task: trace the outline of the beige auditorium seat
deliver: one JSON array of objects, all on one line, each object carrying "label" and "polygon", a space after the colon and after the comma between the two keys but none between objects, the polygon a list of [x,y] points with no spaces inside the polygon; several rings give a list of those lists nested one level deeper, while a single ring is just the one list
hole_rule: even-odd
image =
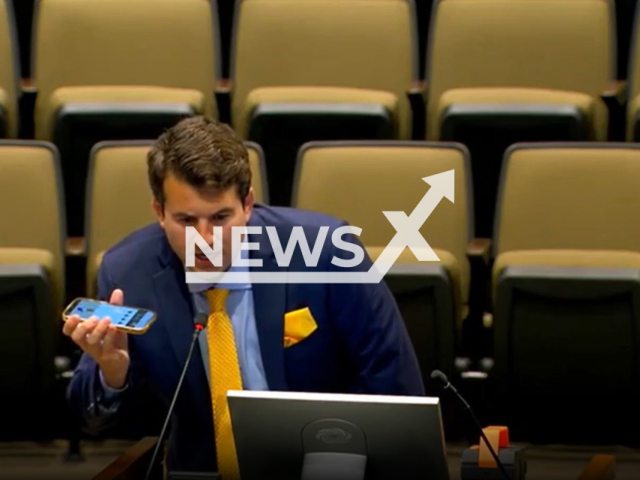
[{"label": "beige auditorium seat", "polygon": [[588,137],[604,141],[607,137],[607,111],[599,96],[614,77],[615,68],[615,31],[613,27],[610,2],[605,0],[538,0],[506,2],[501,0],[439,0],[433,17],[428,72],[428,139],[440,139],[443,118],[451,107],[458,104],[471,105],[499,106],[512,104],[574,106],[584,117],[588,124]]},{"label": "beige auditorium seat", "polygon": [[[93,298],[96,294],[96,284],[98,270],[105,252],[132,232],[158,220],[151,206],[152,194],[148,181],[147,164],[147,155],[153,141],[110,141],[97,144],[91,154],[87,191],[86,245],[87,253],[87,271],[86,284],[87,294]],[[264,193],[266,189],[261,151],[258,145],[247,143],[252,174],[252,184],[257,202],[265,202]]]},{"label": "beige auditorium seat", "polygon": [[[495,363],[492,373],[501,386],[504,399],[519,411],[535,404],[530,420],[535,425],[537,419],[548,428],[550,417],[544,417],[553,411],[566,421],[572,416],[584,430],[595,426],[596,418],[615,399],[614,411],[629,414],[627,401],[637,402],[640,385],[638,355],[640,347],[640,226],[637,215],[640,210],[640,149],[635,145],[597,143],[559,144],[517,144],[507,152],[501,184],[495,240],[495,263],[493,272]],[[616,425],[612,416],[599,421]],[[628,416],[627,423],[632,426],[637,417]],[[590,421],[584,423],[584,415],[589,415]]]},{"label": "beige auditorium seat", "polygon": [[157,220],[152,207],[152,194],[148,183],[147,170],[147,155],[152,141],[115,141],[98,143],[91,152],[87,189],[86,212],[86,232],[85,237],[87,252],[87,295],[93,298],[96,294],[95,288],[98,270],[104,252],[134,231]]},{"label": "beige auditorium seat", "polygon": [[439,257],[440,262],[419,262],[409,249],[405,249],[385,278],[395,295],[417,351],[425,379],[433,368],[452,369],[454,351],[463,319],[467,314],[467,301],[469,297],[470,271],[467,252],[473,229],[473,217],[469,179],[468,153],[461,145],[418,142],[314,142],[302,148],[298,161],[293,206],[336,216],[361,229],[360,239],[374,262],[397,232],[382,212],[403,211],[409,216],[432,188],[422,178],[454,170],[454,204],[446,198],[437,198],[438,205],[420,228],[420,232]]},{"label": "beige auditorium seat", "polygon": [[42,0],[38,3],[35,27],[34,71],[38,91],[35,116],[36,138],[54,141],[61,151],[68,204],[69,234],[82,235],[84,189],[89,153],[94,144],[103,140],[117,140],[154,138],[182,118],[196,114],[218,116],[214,95],[218,65],[220,61],[216,4],[206,0],[60,0]]},{"label": "beige auditorium seat", "polygon": [[0,141],[0,219],[0,264],[39,264],[47,274],[55,312],[60,313],[64,302],[64,258],[63,254],[64,234],[64,216],[58,153],[53,145],[43,142],[13,141]]},{"label": "beige auditorium seat", "polygon": [[412,113],[407,93],[418,76],[415,8],[412,0],[377,0],[373,2],[358,0],[240,0],[237,5],[231,61],[232,93],[232,124],[241,135],[260,144],[265,150],[273,204],[287,205],[290,200],[292,173],[298,148],[305,142],[313,140],[410,139],[412,131]]},{"label": "beige auditorium seat", "polygon": [[0,138],[6,137],[13,138],[18,137],[18,123],[19,67],[17,54],[18,48],[15,20],[11,0],[0,0]]},{"label": "beige auditorium seat", "polygon": [[608,109],[600,95],[610,88],[616,72],[615,40],[616,36],[612,0],[531,0],[527,1],[481,0],[437,0],[431,22],[426,76],[428,81],[427,140],[460,141],[470,149],[473,162],[477,236],[489,237],[492,231],[497,185],[502,156],[510,144],[527,141],[559,141],[608,140]]},{"label": "beige auditorium seat", "polygon": [[[56,411],[61,390],[56,388],[56,371],[54,358],[58,351],[62,328],[61,314],[65,299],[64,224],[59,158],[55,146],[42,142],[12,141],[0,141],[0,262],[0,371],[2,390],[0,398],[3,426],[0,436],[3,441],[53,439]],[[17,417],[21,418],[20,422],[11,421]]]}]

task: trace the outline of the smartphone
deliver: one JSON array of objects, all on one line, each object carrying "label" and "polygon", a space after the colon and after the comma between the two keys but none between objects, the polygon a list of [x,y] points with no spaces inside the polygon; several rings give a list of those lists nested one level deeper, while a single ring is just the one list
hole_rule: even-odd
[{"label": "smartphone", "polygon": [[100,319],[109,317],[112,324],[119,329],[132,334],[141,334],[145,333],[156,319],[156,315],[153,311],[141,308],[113,305],[109,303],[92,299],[84,298],[77,298],[69,304],[62,315],[65,322],[70,316],[77,315],[83,320],[87,320],[94,316]]}]

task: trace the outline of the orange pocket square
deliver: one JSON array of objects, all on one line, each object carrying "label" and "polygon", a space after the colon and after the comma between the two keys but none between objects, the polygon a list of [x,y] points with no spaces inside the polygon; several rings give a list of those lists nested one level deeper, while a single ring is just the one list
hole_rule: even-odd
[{"label": "orange pocket square", "polygon": [[317,329],[317,325],[308,307],[304,308],[286,313],[284,319],[284,348],[289,347],[294,345],[306,338]]}]

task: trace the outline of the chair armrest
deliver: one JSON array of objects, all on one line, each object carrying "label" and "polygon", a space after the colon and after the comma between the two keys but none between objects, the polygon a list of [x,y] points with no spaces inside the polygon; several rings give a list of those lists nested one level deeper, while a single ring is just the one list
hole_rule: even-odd
[{"label": "chair armrest", "polygon": [[216,81],[215,89],[215,93],[230,94],[233,88],[233,80],[229,79],[221,79]]},{"label": "chair armrest", "polygon": [[30,94],[35,94],[37,93],[37,89],[35,81],[33,78],[22,78],[20,83],[20,87],[21,93]]},{"label": "chair armrest", "polygon": [[472,263],[479,261],[481,261],[487,266],[489,265],[491,254],[491,238],[473,238],[467,247],[467,256],[471,264]]},{"label": "chair armrest", "polygon": [[616,80],[609,83],[601,94],[601,98],[608,106],[610,102],[616,102],[617,104],[622,106],[626,102],[627,92],[627,82],[624,80]]},{"label": "chair armrest", "polygon": [[[91,480],[139,480],[144,478],[152,456],[158,441],[158,437],[145,437],[130,448],[95,476]],[[160,478],[155,476],[151,478]]]},{"label": "chair armrest", "polygon": [[424,80],[416,80],[412,82],[410,87],[408,91],[410,95],[420,95],[426,101],[427,98],[428,86],[427,82]]},{"label": "chair armrest", "polygon": [[611,455],[595,455],[577,480],[615,480],[615,457]]},{"label": "chair armrest", "polygon": [[29,139],[34,138],[34,115],[37,92],[36,82],[31,78],[22,78],[20,84],[19,110],[20,124],[19,132],[20,138]]},{"label": "chair armrest", "polygon": [[467,258],[469,262],[471,282],[469,288],[469,315],[468,319],[479,332],[483,331],[482,325],[485,312],[490,311],[490,298],[491,272],[490,268],[491,258],[491,239],[487,238],[473,238],[467,247]]},{"label": "chair armrest", "polygon": [[616,80],[609,83],[601,93],[601,97],[607,108],[609,115],[609,120],[608,139],[611,141],[624,141],[625,137],[626,125],[627,84],[625,80]]},{"label": "chair armrest", "polygon": [[65,249],[65,253],[67,257],[82,257],[86,255],[86,243],[84,237],[69,237],[66,242]]},{"label": "chair armrest", "polygon": [[412,112],[412,140],[421,140],[425,138],[426,132],[426,110],[428,86],[426,81],[419,81],[415,80],[411,85],[407,93]]},{"label": "chair armrest", "polygon": [[218,110],[219,120],[224,123],[231,124],[231,93],[233,89],[233,81],[230,79],[221,79],[216,82],[215,91],[215,96]]}]

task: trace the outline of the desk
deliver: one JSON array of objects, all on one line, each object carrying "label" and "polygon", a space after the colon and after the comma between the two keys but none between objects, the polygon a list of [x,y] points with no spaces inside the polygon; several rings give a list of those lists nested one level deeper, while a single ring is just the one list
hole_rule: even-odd
[{"label": "desk", "polygon": [[[583,448],[570,446],[542,447],[524,445],[527,453],[528,465],[527,480],[615,480],[638,480],[640,476],[640,452],[619,447]],[[139,480],[143,478],[155,446],[155,438],[148,437],[138,442],[96,476],[92,480]],[[461,453],[465,446],[459,445],[447,445],[448,459],[451,480],[460,480],[460,463]],[[615,478],[611,473],[610,456],[616,457],[615,466]],[[593,460],[595,455],[607,455],[598,459]]]},{"label": "desk", "polygon": [[[514,443],[514,445],[523,446],[526,453],[528,468],[526,480],[577,480],[595,455],[610,455],[615,457],[615,480],[640,480],[640,450],[634,450],[622,447],[586,447],[562,445],[556,446],[542,446]],[[452,480],[460,480],[461,451],[467,446],[459,444],[453,445],[449,444],[447,448],[449,469]]]}]

